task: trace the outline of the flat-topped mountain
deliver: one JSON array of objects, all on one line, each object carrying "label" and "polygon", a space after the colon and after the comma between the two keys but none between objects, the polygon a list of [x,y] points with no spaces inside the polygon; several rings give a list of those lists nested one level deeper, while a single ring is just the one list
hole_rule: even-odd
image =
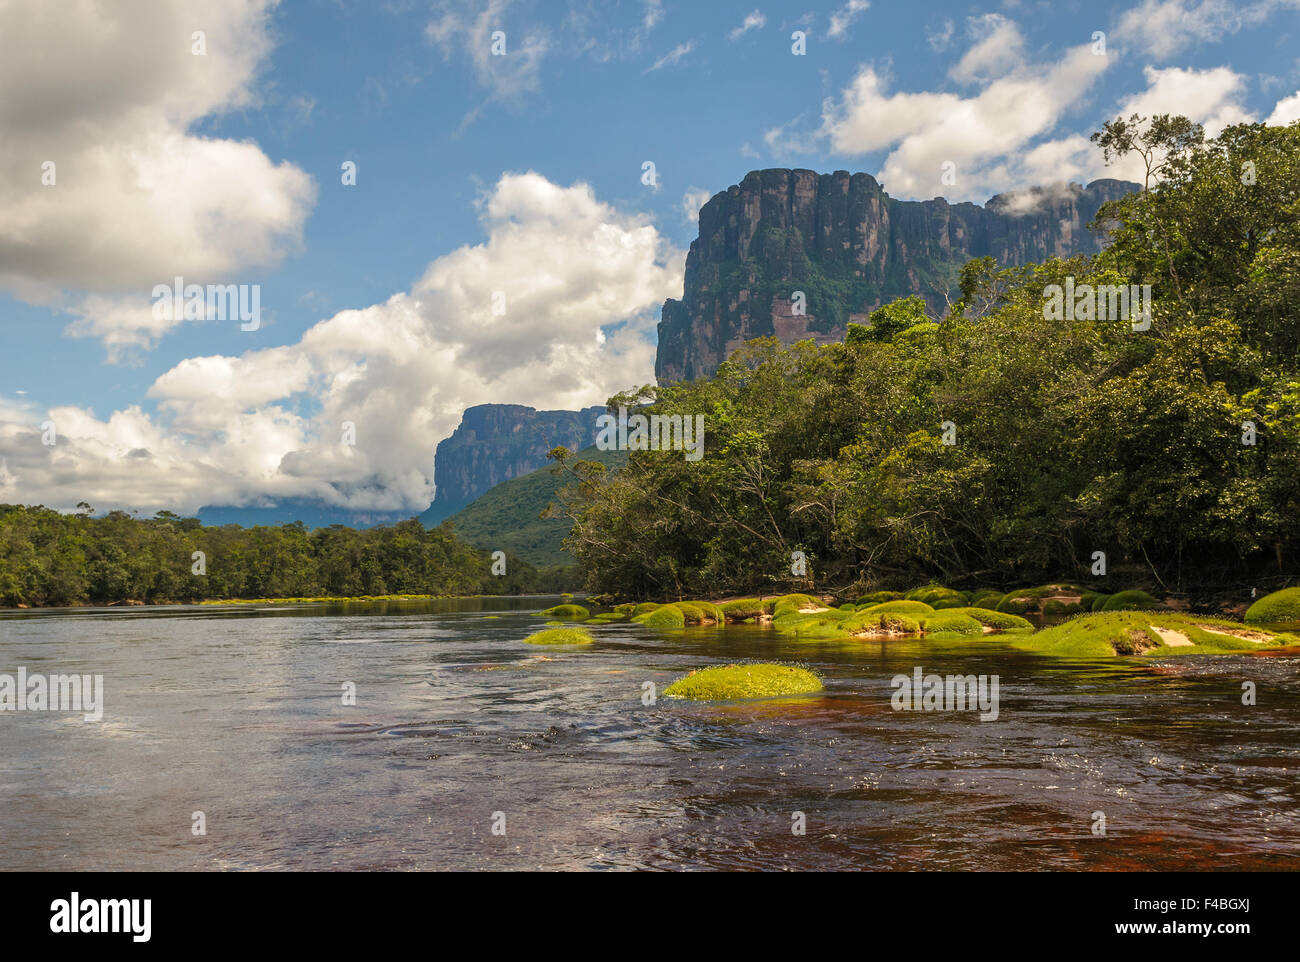
[{"label": "flat-topped mountain", "polygon": [[605,409],[600,406],[574,411],[539,411],[529,406],[516,404],[483,404],[467,408],[456,431],[437,445],[434,462],[435,498],[430,507],[420,516],[426,525],[433,526],[462,509],[488,490],[505,481],[528,474],[547,464],[547,452],[560,444],[575,451],[593,444],[597,433],[596,419]]},{"label": "flat-topped mountain", "polygon": [[[849,322],[861,323],[872,310],[899,297],[920,293],[935,310],[943,309],[962,265],[971,258],[992,255],[1003,267],[1100,250],[1104,239],[1087,228],[1104,202],[1139,189],[1138,184],[1105,178],[1087,185],[1065,184],[997,195],[985,204],[895,200],[869,174],[842,171],[826,174],[800,169],[772,169],[750,172],[739,184],[713,196],[699,211],[699,236],[691,245],[686,264],[683,298],[666,300],[659,328],[656,374],[660,384],[710,375],[730,352],[751,338],[775,334],[785,344],[810,337],[823,342],[844,337]],[[805,312],[798,313],[796,290],[804,293]]]}]

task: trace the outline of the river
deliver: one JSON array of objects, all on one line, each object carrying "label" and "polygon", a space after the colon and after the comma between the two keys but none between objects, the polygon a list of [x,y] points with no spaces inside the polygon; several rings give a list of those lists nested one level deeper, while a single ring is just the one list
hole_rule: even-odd
[{"label": "river", "polygon": [[[585,648],[542,648],[521,643],[545,621],[537,611],[557,601],[533,597],[414,602],[11,611],[0,614],[0,672],[103,674],[103,719],[66,712],[0,712],[0,868],[11,870],[808,869],[1235,869],[1300,867],[1300,653],[1076,662],[1018,652],[993,635],[973,641],[807,642],[752,625],[659,632],[628,623],[590,626],[598,640]],[[801,662],[825,677],[822,694],[743,703],[642,702],[645,681],[661,689],[690,669],[753,659]],[[998,720],[981,722],[977,712],[895,712],[890,679],[921,666],[926,673],[999,676]],[[1242,706],[1242,681],[1257,685],[1257,705]],[[355,685],[356,705],[344,705],[344,683]]]}]

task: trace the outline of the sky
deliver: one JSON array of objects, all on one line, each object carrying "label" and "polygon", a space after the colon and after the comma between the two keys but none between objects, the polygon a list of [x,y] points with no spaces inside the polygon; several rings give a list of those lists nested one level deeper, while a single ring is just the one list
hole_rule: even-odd
[{"label": "sky", "polygon": [[[1009,188],[1141,173],[1105,164],[1087,136],[1116,114],[1185,113],[1214,133],[1228,123],[1300,120],[1300,0],[1144,0],[1134,3],[676,2],[672,0],[281,0],[0,0],[0,502],[190,512],[205,504],[261,504],[292,495],[356,508],[421,511],[432,500],[434,450],[471,404],[503,402],[572,410],[653,380],[655,328],[664,298],[678,296],[699,205],[757,168],[867,171],[897,198],[983,201]],[[261,304],[257,325],[208,310],[168,312],[158,290],[183,285],[234,285]]]}]

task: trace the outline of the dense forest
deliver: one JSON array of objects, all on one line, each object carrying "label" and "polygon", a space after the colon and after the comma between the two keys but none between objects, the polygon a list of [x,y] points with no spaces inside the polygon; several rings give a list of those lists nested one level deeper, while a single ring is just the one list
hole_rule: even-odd
[{"label": "dense forest", "polygon": [[[706,416],[706,456],[694,464],[675,452],[633,452],[627,469],[614,473],[570,457],[563,460],[573,479],[554,508],[575,522],[567,544],[581,558],[591,590],[627,597],[667,597],[852,585],[868,590],[906,586],[932,578],[953,586],[1037,584],[1053,578],[1156,586],[1171,591],[1294,580],[1300,534],[1300,126],[1237,125],[1211,140],[1184,117],[1115,120],[1092,138],[1107,155],[1145,159],[1149,188],[1103,206],[1095,225],[1112,233],[1101,254],[1009,269],[976,259],[962,269],[959,295],[941,317],[927,317],[924,301],[912,297],[880,308],[838,344],[749,342],[708,379],[629,392],[609,401],[651,413]],[[1048,320],[1051,285],[1151,285],[1150,324],[1079,310]],[[796,552],[804,552],[808,572],[801,577]]]},{"label": "dense forest", "polygon": [[202,527],[197,519],[161,512],[152,519],[136,519],[121,511],[93,518],[87,505],[80,513],[66,514],[43,507],[0,505],[0,606],[46,606],[133,601],[148,603],[244,598],[287,598],[405,594],[462,595],[564,590],[572,579],[564,569],[539,570],[507,554],[504,576],[493,574],[491,555],[460,542],[447,525],[428,530],[415,518],[392,526],[360,530],[337,526],[308,530],[303,525]]}]

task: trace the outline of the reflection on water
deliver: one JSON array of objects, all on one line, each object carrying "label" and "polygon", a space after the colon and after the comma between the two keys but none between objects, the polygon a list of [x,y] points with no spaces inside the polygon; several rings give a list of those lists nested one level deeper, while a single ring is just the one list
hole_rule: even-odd
[{"label": "reflection on water", "polygon": [[[103,673],[105,720],[95,725],[70,714],[0,712],[0,827],[7,869],[313,869],[560,868],[1185,869],[1294,867],[1300,846],[1299,768],[1300,653],[1183,658],[1154,663],[1062,661],[1019,652],[998,641],[797,642],[755,625],[661,633],[629,624],[591,625],[598,641],[583,649],[538,649],[521,643],[554,598],[318,605],[43,611],[0,614],[0,671]],[[691,668],[750,659],[801,661],[825,676],[825,694],[758,702],[641,704],[643,682],[664,686]],[[894,712],[889,679],[920,665],[927,673],[1000,676],[999,720],[981,724],[976,713]],[[1258,705],[1241,706],[1242,681],[1257,684]],[[205,813],[207,836],[191,835],[193,812]],[[1106,813],[1106,836],[1091,834],[1096,811]],[[806,836],[791,833],[795,812],[806,815]],[[341,703],[346,682],[356,685],[356,707]],[[504,812],[506,835],[492,834],[494,812]]]}]

